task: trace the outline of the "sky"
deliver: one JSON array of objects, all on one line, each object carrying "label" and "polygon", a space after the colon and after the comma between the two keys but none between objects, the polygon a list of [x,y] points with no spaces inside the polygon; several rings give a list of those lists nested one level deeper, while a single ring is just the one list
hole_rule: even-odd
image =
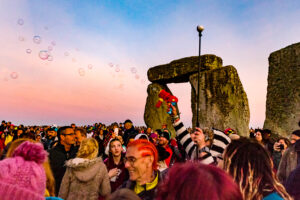
[{"label": "sky", "polygon": [[[214,54],[222,58],[224,66],[235,65],[248,98],[250,109],[250,127],[263,127],[265,115],[268,69],[268,58],[271,53],[294,43],[300,42],[300,2],[296,0],[242,0],[238,1],[222,0],[163,0],[89,0],[85,1],[73,0],[29,0],[0,0],[0,81],[0,119],[11,121],[15,124],[36,125],[52,124],[63,125],[73,123],[80,125],[101,122],[108,124],[116,121],[123,122],[129,118],[136,125],[144,125],[143,115],[147,96],[147,87],[150,83],[147,78],[147,70],[154,66],[168,63],[176,59],[198,55],[198,34],[196,30],[197,24],[205,27],[202,38],[202,54]],[[191,126],[192,113],[190,104],[191,88],[189,82],[180,84],[168,84],[173,94],[179,98],[178,104],[182,119],[187,126]]]}]

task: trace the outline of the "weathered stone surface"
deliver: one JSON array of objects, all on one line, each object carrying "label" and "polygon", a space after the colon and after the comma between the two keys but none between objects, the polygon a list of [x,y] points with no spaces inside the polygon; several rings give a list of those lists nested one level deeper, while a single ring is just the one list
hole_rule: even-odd
[{"label": "weathered stone surface", "polygon": [[[237,131],[239,135],[248,136],[250,114],[247,96],[244,90],[236,69],[232,66],[224,67],[202,72],[200,74],[200,111],[199,116],[201,128],[206,127],[213,127],[222,130],[230,127]],[[190,82],[192,86],[192,98],[193,126],[196,124],[196,94],[198,86],[197,77],[198,79],[198,74],[190,75]]]},{"label": "weathered stone surface", "polygon": [[167,112],[167,106],[165,102],[164,102],[160,108],[155,107],[158,100],[158,96],[159,92],[163,89],[170,93],[172,92],[169,89],[166,85],[162,85],[155,83],[148,85],[147,91],[148,95],[145,107],[144,116],[144,120],[147,127],[150,127],[155,130],[157,129],[161,129],[162,128],[162,124],[167,124],[168,129],[171,131],[173,136],[175,136],[175,131],[172,125],[171,119],[168,113]]},{"label": "weathered stone surface", "polygon": [[264,128],[270,129],[274,132],[285,136],[289,136],[292,131],[299,129],[298,124],[299,119],[300,121],[300,43],[297,43],[277,51],[270,54],[269,59],[269,63],[268,86],[267,90],[266,113],[266,118],[264,124]]},{"label": "weathered stone surface", "polygon": [[[194,73],[198,72],[198,68],[199,56],[191,56],[193,57],[188,57],[173,61],[168,64],[161,65],[154,67],[150,68],[147,73],[149,81],[164,84],[171,83],[175,83],[188,82],[189,80],[189,76]],[[221,58],[214,55],[202,55],[201,58],[201,70],[209,70],[219,68],[223,67],[222,66],[222,60]]]}]

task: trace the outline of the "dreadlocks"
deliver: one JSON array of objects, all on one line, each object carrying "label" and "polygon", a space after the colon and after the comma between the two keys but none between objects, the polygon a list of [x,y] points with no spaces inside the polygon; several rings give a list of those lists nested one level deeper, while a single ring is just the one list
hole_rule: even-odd
[{"label": "dreadlocks", "polygon": [[273,164],[271,159],[269,155],[262,145],[256,142],[251,141],[247,139],[241,139],[233,142],[228,146],[224,156],[224,170],[228,172],[239,186],[243,196],[245,200],[260,199],[270,194],[270,193],[277,192],[282,198],[290,200],[291,198],[286,191],[284,187],[278,180],[273,171]]}]

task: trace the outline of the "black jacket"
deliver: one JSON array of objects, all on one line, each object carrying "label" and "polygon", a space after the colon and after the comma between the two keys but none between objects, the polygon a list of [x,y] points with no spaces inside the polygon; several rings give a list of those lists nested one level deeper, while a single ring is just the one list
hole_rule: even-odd
[{"label": "black jacket", "polygon": [[78,150],[78,147],[72,146],[70,150],[71,151],[66,152],[64,147],[62,144],[58,143],[55,147],[49,150],[49,154],[50,164],[55,180],[56,186],[55,184],[56,195],[58,194],[61,182],[66,170],[65,163],[65,161],[76,157],[76,154]]},{"label": "black jacket", "polygon": [[124,144],[126,147],[129,142],[129,139],[134,138],[138,133],[134,128],[134,126],[131,127],[131,128],[127,130],[125,129],[123,137]]}]

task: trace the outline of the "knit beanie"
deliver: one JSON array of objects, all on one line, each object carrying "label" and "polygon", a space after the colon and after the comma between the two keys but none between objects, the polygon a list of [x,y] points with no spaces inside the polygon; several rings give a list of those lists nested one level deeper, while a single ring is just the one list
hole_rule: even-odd
[{"label": "knit beanie", "polygon": [[38,143],[34,143],[27,141],[19,146],[13,153],[13,157],[4,159],[5,160],[0,161],[0,196],[1,200],[16,200],[20,199],[41,200],[46,198],[44,196],[46,187],[46,177],[44,169],[42,163],[46,160],[47,156],[47,152],[43,148],[42,144]]},{"label": "knit beanie", "polygon": [[161,133],[160,132],[160,137],[163,137],[167,139],[168,140],[170,140],[170,134],[168,132],[164,131]]}]

